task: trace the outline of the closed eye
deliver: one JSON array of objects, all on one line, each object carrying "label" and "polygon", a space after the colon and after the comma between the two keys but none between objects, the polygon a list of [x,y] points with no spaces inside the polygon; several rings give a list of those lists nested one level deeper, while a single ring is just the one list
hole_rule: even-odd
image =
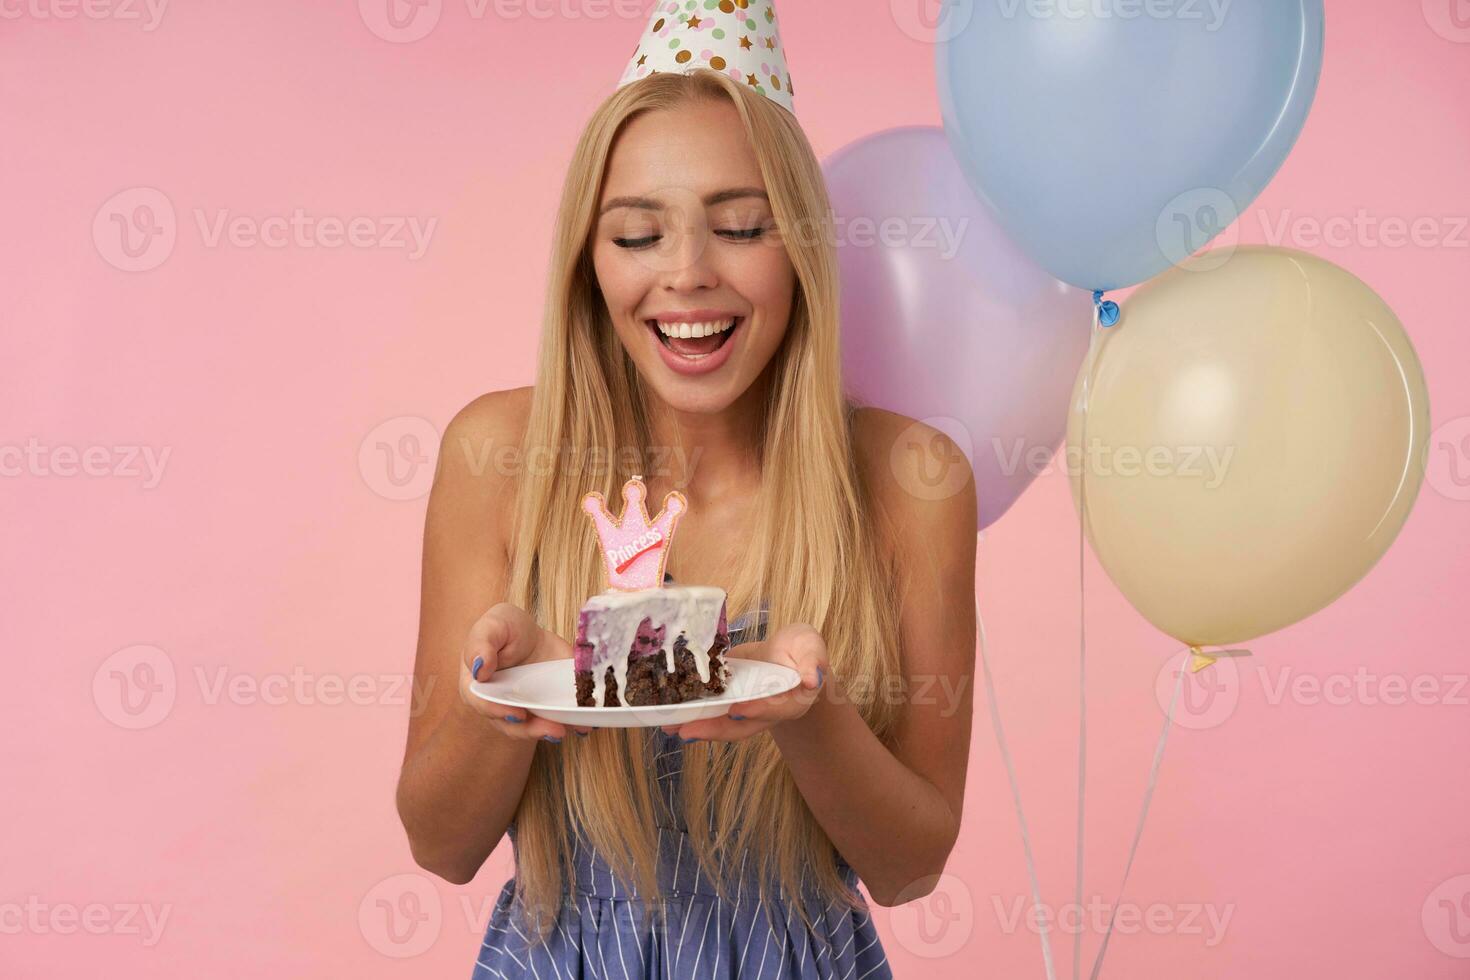
[{"label": "closed eye", "polygon": [[[719,229],[715,233],[731,241],[753,241],[763,236],[765,230],[762,226],[749,229]],[[645,248],[659,241],[662,235],[650,235],[637,238],[626,238],[616,237],[611,240],[619,247],[627,249],[636,249]]]}]

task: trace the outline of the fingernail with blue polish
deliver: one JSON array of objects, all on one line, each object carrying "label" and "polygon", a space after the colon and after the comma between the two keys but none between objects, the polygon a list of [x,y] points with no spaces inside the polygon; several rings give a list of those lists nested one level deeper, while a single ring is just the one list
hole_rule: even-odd
[{"label": "fingernail with blue polish", "polygon": [[698,741],[700,739],[696,737],[692,738],[680,736],[680,741],[685,744]]},{"label": "fingernail with blue polish", "polygon": [[561,738],[549,735],[543,736],[543,740],[554,743],[559,743],[563,740]]},{"label": "fingernail with blue polish", "polygon": [[824,680],[824,674],[823,669],[819,666],[817,669],[817,686],[819,689],[822,685]]},{"label": "fingernail with blue polish", "polygon": [[504,720],[509,723],[516,724],[520,724],[522,720],[516,716],[505,716]]},{"label": "fingernail with blue polish", "polygon": [[484,659],[481,657],[477,657],[472,664],[472,678],[478,679],[478,673],[484,663]]},{"label": "fingernail with blue polish", "polygon": [[729,715],[732,720],[741,721],[746,720],[745,716],[736,714]]}]

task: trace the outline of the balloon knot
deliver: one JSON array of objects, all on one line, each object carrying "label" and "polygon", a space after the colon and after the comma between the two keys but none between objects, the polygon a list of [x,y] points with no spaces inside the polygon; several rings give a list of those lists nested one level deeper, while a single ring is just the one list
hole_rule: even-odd
[{"label": "balloon knot", "polygon": [[1189,670],[1193,673],[1197,673],[1212,666],[1223,658],[1234,658],[1251,656],[1251,650],[1242,648],[1224,649],[1217,650],[1207,653],[1199,646],[1192,644],[1189,648],[1190,658]]},{"label": "balloon knot", "polygon": [[1189,648],[1191,654],[1189,670],[1193,673],[1197,673],[1211,666],[1217,662],[1218,658],[1206,654],[1197,646],[1193,646]]},{"label": "balloon knot", "polygon": [[1103,290],[1095,290],[1093,294],[1093,299],[1097,312],[1099,323],[1104,327],[1112,327],[1118,322],[1120,315],[1120,309],[1117,303],[1112,301],[1103,299]]}]

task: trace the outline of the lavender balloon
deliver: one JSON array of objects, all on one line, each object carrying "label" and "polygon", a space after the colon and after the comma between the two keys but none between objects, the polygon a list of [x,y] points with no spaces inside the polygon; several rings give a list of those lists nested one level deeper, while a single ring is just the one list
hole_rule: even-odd
[{"label": "lavender balloon", "polygon": [[[861,402],[916,418],[946,433],[965,451],[976,477],[980,528],[997,520],[1047,464],[1065,431],[1071,387],[1086,351],[1092,314],[1090,294],[1054,280],[1010,241],[969,186],[940,127],[908,127],[875,133],[838,151],[824,166],[835,218],[842,287],[842,343],[845,381],[851,394]],[[934,497],[958,490],[951,461],[933,457],[930,446],[898,445],[893,451],[925,453],[922,484],[909,490]]]}]

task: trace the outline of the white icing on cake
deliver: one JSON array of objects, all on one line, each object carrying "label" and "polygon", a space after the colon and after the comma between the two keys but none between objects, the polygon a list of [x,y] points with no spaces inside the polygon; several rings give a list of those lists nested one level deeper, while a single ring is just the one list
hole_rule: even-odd
[{"label": "white icing on cake", "polygon": [[709,683],[711,667],[709,652],[716,638],[721,609],[726,600],[725,590],[712,586],[670,586],[627,592],[609,592],[593,596],[582,606],[586,616],[585,640],[592,645],[593,704],[600,706],[604,704],[605,673],[612,666],[621,701],[627,706],[627,672],[629,657],[641,622],[648,617],[655,629],[661,626],[665,629],[663,648],[667,674],[674,674],[674,641],[680,633],[684,635],[702,681]]}]

